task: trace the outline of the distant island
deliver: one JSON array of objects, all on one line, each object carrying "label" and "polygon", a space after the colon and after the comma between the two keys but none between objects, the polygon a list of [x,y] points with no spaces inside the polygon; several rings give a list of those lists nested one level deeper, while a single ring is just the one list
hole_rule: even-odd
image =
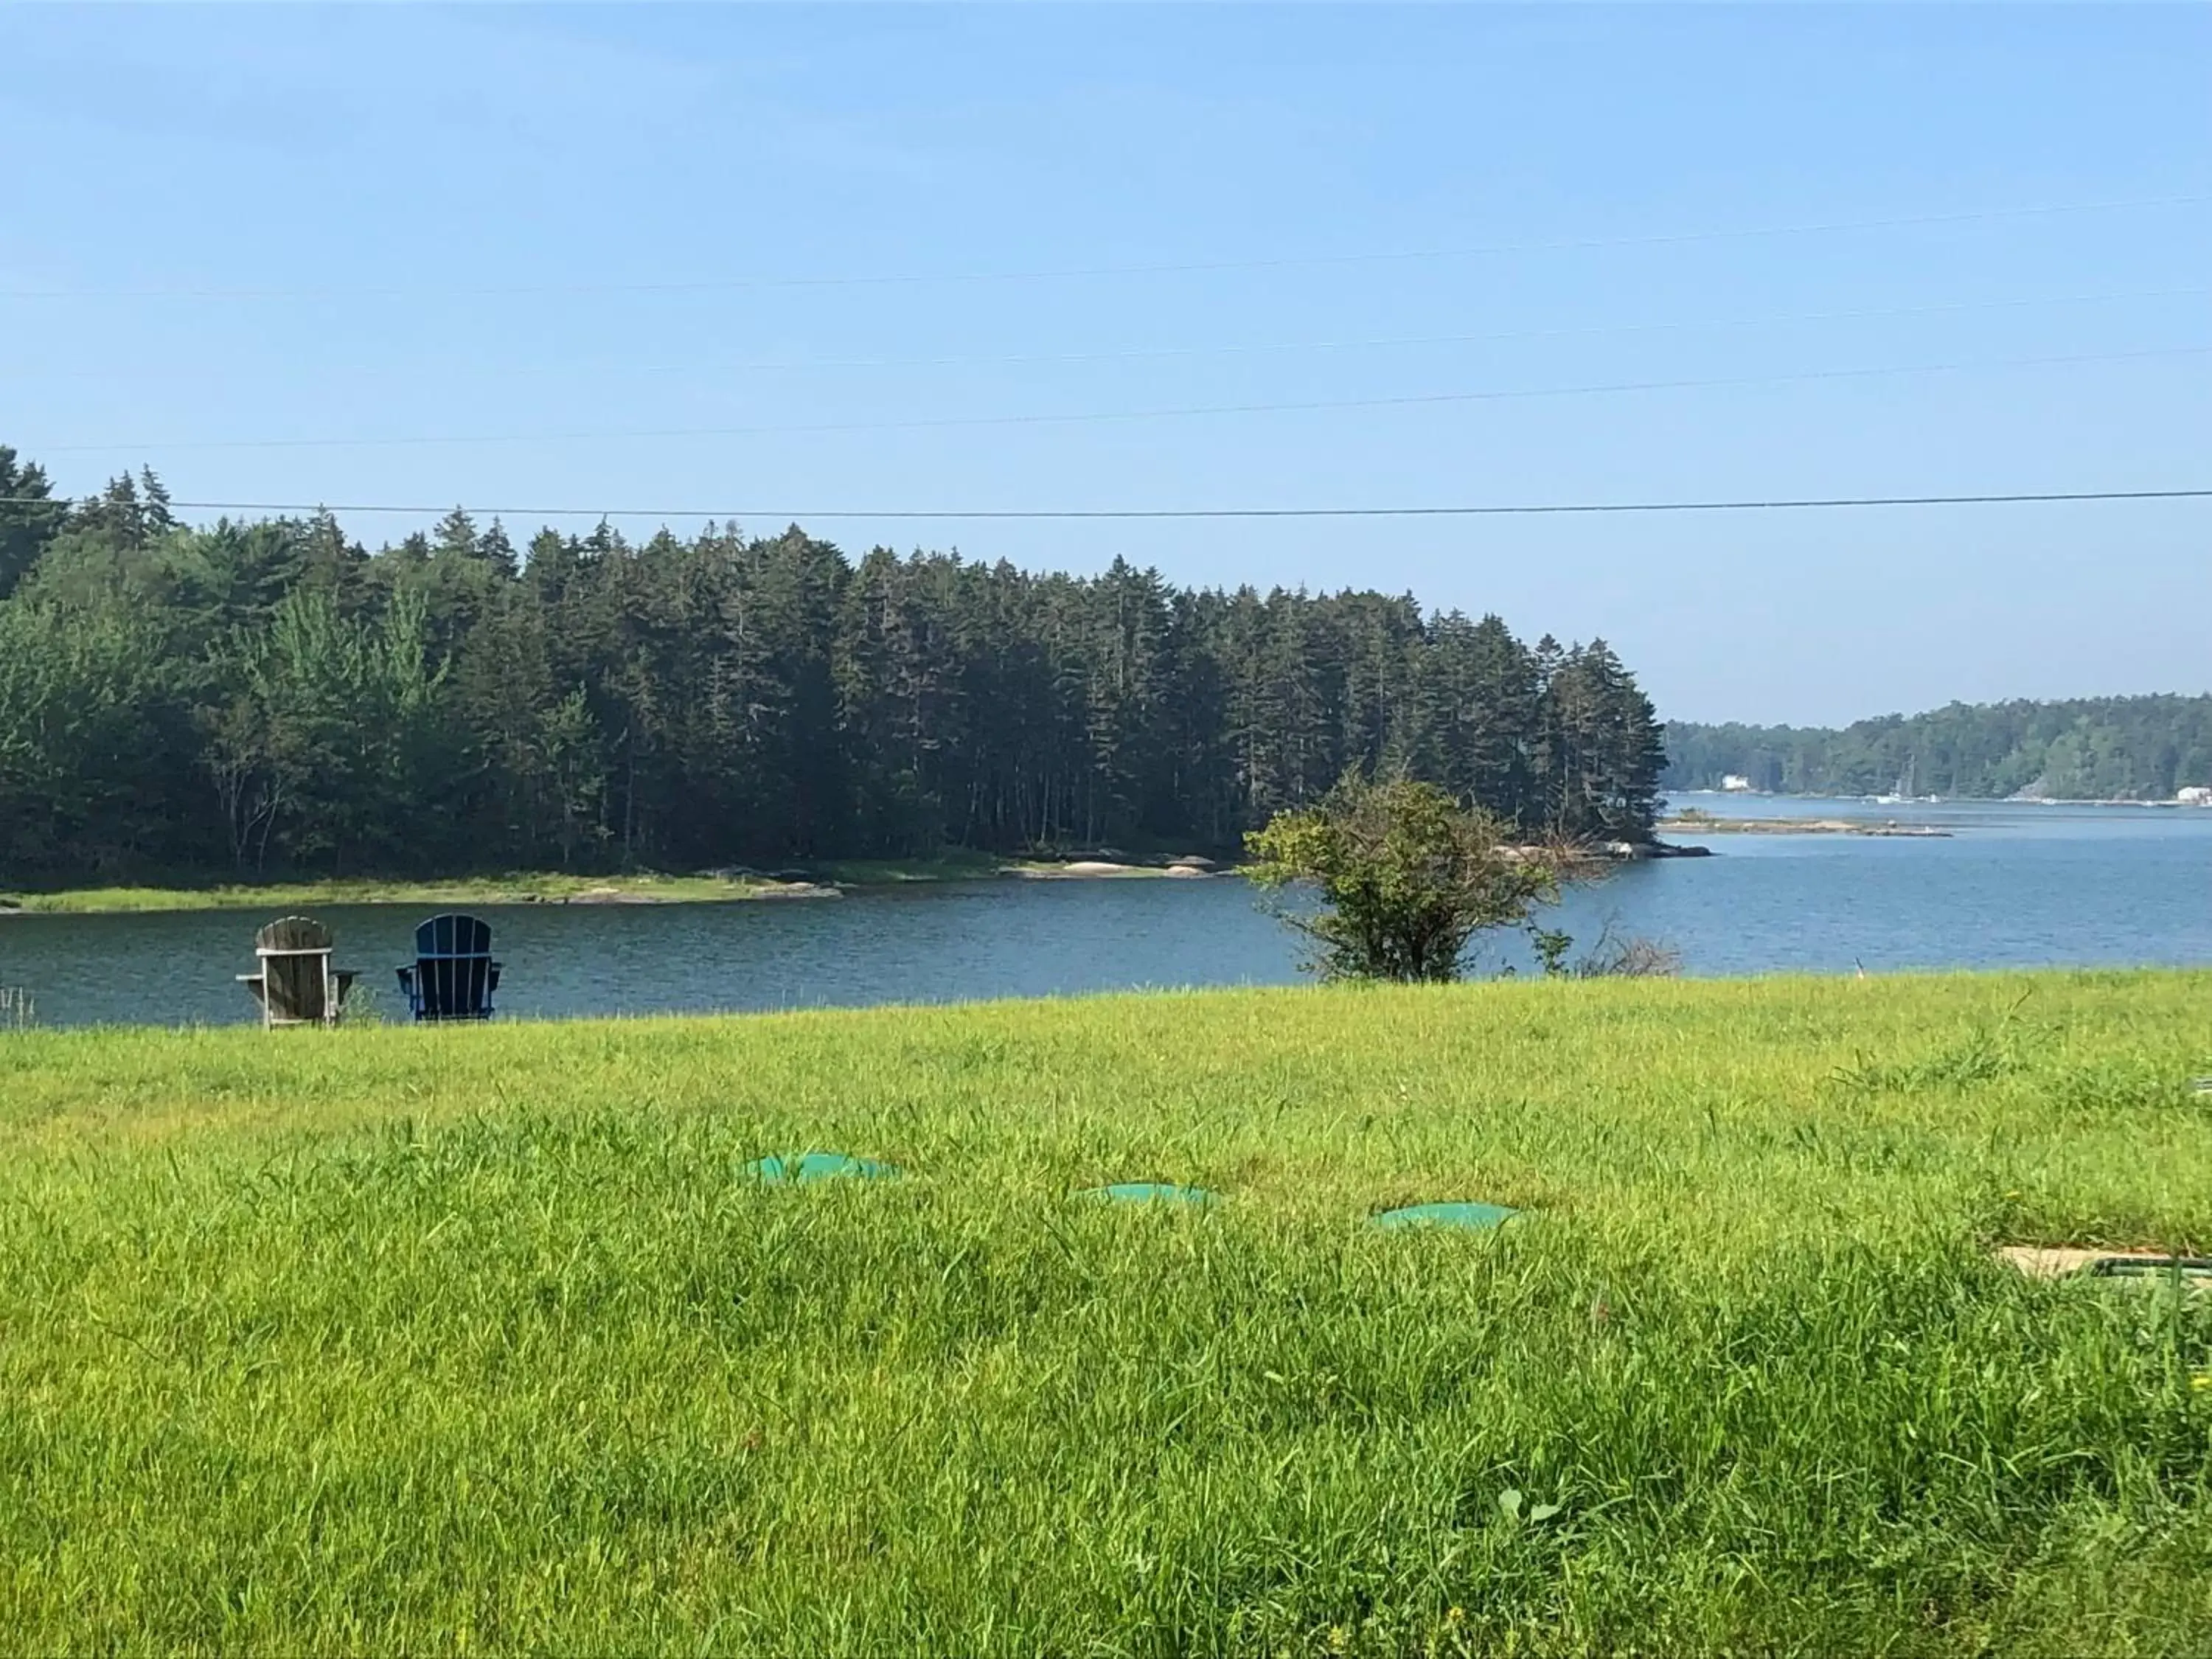
[{"label": "distant island", "polygon": [[1834,728],[1669,722],[1666,729],[1668,761],[1662,782],[1674,792],[1732,787],[1801,795],[2169,801],[2212,785],[2212,696],[2148,696],[1949,706],[1916,715],[1891,714]]},{"label": "distant island", "polygon": [[[1949,838],[1954,831],[1937,825],[1858,818],[1784,817],[1723,817],[1696,807],[1686,807],[1662,820],[1657,828],[1666,833],[1709,835],[1842,835],[1889,838]],[[1677,853],[1692,849],[1678,848]]]}]

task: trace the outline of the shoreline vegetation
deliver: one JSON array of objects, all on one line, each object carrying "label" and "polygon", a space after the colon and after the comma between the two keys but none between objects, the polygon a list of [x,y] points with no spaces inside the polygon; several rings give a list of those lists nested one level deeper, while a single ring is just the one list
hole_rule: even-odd
[{"label": "shoreline vegetation", "polygon": [[597,875],[542,872],[426,880],[331,880],[167,887],[123,886],[40,891],[0,891],[0,915],[114,914],[211,909],[258,910],[352,905],[485,906],[526,904],[672,904],[832,899],[848,890],[991,879],[1081,880],[1158,878],[1188,879],[1234,876],[1237,872],[1199,855],[1139,860],[1121,854],[1064,859],[1003,859],[956,851],[939,859],[835,860],[767,871],[735,866],[685,875],[646,872]]},{"label": "shoreline vegetation", "polygon": [[1909,838],[1950,838],[1954,832],[1945,827],[1889,820],[1829,817],[1814,819],[1788,817],[1769,818],[1732,818],[1707,814],[1692,808],[1662,819],[1656,829],[1668,833],[1730,836],[1837,835]]},{"label": "shoreline vegetation", "polygon": [[[2057,1250],[2212,1250],[2212,1115],[2190,1080],[2208,1069],[2205,971],[2039,973],[1234,990],[764,1015],[304,1030],[0,1030],[0,1388],[12,1501],[0,1506],[0,1624],[23,1650],[374,1650],[631,1651],[1434,1654],[2204,1652],[2212,1644],[2212,1297],[2170,1276],[2039,1275]],[[1488,1204],[1518,1212],[1487,1231],[1379,1227],[1378,1213],[1424,1204]],[[1205,1190],[1209,1204],[1105,1202],[1113,1182]],[[768,1181],[811,1152],[836,1178]]]},{"label": "shoreline vegetation", "polygon": [[[1239,867],[1201,855],[1138,856],[1111,849],[1062,858],[1004,858],[955,848],[935,859],[829,860],[764,871],[736,866],[687,874],[647,872],[592,875],[538,872],[421,880],[368,878],[167,886],[132,885],[50,890],[0,890],[0,918],[40,915],[143,914],[197,910],[257,911],[348,906],[656,905],[836,899],[849,891],[998,879],[1039,881],[1242,878]],[[1651,841],[1601,842],[1581,850],[1592,864],[1707,856],[1705,848]],[[1714,827],[1698,819],[1672,826],[1695,831]]]},{"label": "shoreline vegetation", "polygon": [[[1672,797],[1698,796],[1742,801],[1765,799],[1856,800],[1875,805],[1952,805],[2050,807],[2119,807],[2162,810],[2212,810],[2212,805],[2195,800],[2132,797],[2074,797],[2014,795],[2003,797],[1926,794],[1905,799],[1893,794],[1755,789],[1682,788],[1670,792]],[[1670,816],[1662,813],[1660,828]]]},{"label": "shoreline vegetation", "polygon": [[1603,641],[1523,640],[1504,623],[1376,592],[1188,587],[1120,560],[1076,576],[945,553],[845,550],[795,527],[764,537],[715,523],[633,543],[606,524],[585,535],[478,523],[458,508],[434,529],[371,550],[330,514],[185,524],[150,471],[71,501],[0,443],[0,884],[56,891],[98,881],[187,879],[212,886],[252,871],[310,878],[564,869],[683,872],[927,857],[945,845],[1017,863],[1035,848],[1225,849],[1352,772],[1404,769],[1511,823],[1521,836],[1639,840],[1650,833],[1663,758],[1656,714],[1628,667]]}]

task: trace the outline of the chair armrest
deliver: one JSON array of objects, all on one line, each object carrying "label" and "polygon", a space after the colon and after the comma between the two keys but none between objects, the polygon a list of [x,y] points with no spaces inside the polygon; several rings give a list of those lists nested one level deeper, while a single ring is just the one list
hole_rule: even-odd
[{"label": "chair armrest", "polygon": [[403,966],[396,969],[397,977],[403,994],[413,995],[416,969],[412,966]]},{"label": "chair armrest", "polygon": [[496,992],[500,988],[501,963],[494,960],[489,965],[489,972],[487,986],[488,992]]}]

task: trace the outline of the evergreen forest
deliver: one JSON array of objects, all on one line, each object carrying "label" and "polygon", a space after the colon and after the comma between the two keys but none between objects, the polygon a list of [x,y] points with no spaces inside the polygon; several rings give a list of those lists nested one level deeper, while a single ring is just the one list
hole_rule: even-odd
[{"label": "evergreen forest", "polygon": [[1635,840],[1650,832],[1664,757],[1652,705],[1606,644],[1522,643],[1498,617],[1428,611],[1411,595],[1180,588],[1120,560],[1096,577],[1042,574],[936,552],[847,554],[797,527],[760,537],[724,525],[633,542],[605,523],[580,536],[544,528],[523,542],[463,511],[372,552],[328,514],[186,525],[150,471],[67,501],[40,467],[0,446],[0,884],[90,879],[441,875],[524,869],[702,869],[852,857],[925,858],[949,846],[1003,853],[1090,848],[1227,850],[1277,810],[1315,800],[1349,769],[1428,779],[1532,835]]},{"label": "evergreen forest", "polygon": [[1893,714],[1837,729],[1673,723],[1668,726],[1666,787],[1679,790],[1718,787],[1726,774],[1744,776],[1754,788],[1774,793],[1847,796],[1891,793],[1954,798],[2171,800],[2182,787],[2212,785],[2212,696],[2164,695],[1972,705],[1960,703],[1912,716]]}]

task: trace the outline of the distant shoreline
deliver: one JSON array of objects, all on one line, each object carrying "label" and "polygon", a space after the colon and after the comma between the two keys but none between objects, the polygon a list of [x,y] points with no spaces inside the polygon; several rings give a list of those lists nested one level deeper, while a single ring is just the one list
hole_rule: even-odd
[{"label": "distant shoreline", "polygon": [[1702,788],[1667,791],[1667,799],[1689,796],[1739,800],[1820,800],[1856,801],[1871,805],[1960,806],[1963,805],[2087,806],[2212,811],[2212,803],[2130,798],[2066,798],[2047,797],[1921,796],[1897,799],[1870,795],[1796,793],[1774,791],[1733,791]]}]

